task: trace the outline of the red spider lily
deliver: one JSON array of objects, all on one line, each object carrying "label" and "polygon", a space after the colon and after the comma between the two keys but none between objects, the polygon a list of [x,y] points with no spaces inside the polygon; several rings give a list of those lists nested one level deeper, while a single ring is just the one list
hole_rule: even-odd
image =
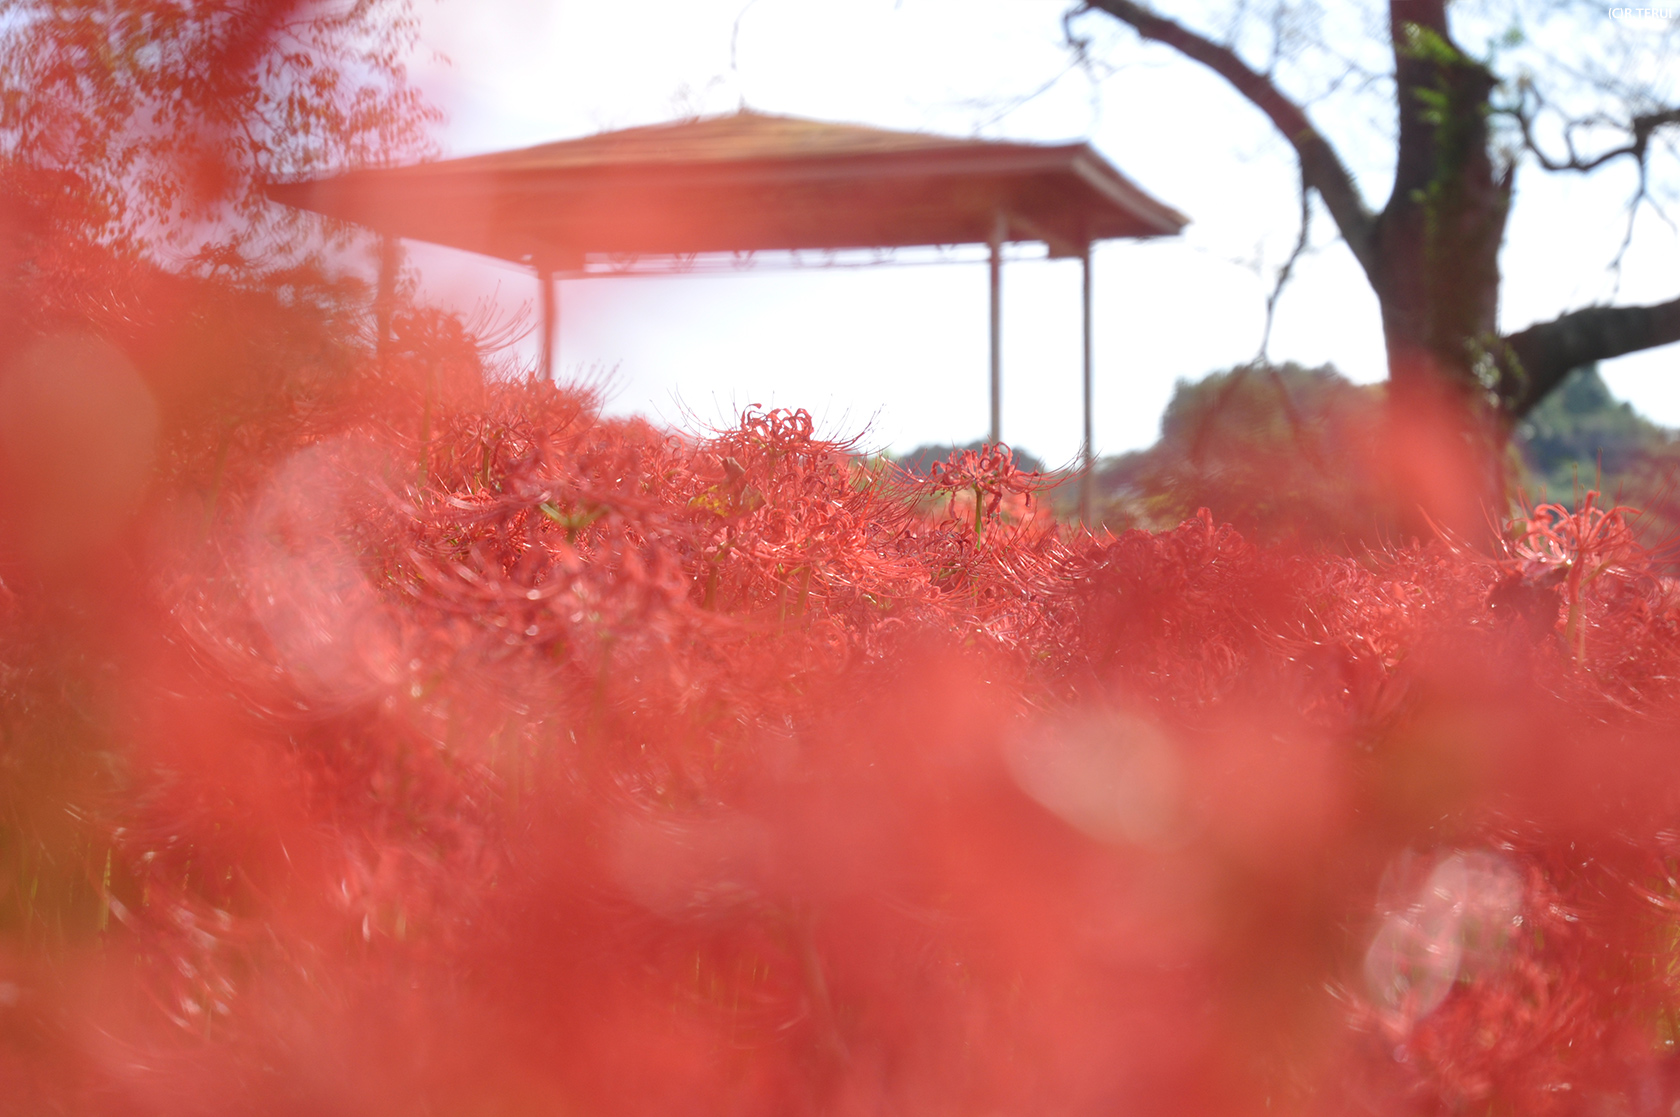
[{"label": "red spider lily", "polygon": [[1020,494],[1030,501],[1031,495],[1044,487],[1039,473],[1019,470],[1015,465],[1013,452],[1005,443],[987,445],[980,450],[957,450],[947,460],[933,464],[926,487],[930,493],[951,493],[950,510],[954,517],[957,493],[973,493],[973,520],[976,538],[983,536],[986,518],[995,517],[1005,497],[1010,494]]},{"label": "red spider lily", "polygon": [[[749,409],[735,428],[690,436],[600,416],[586,392],[486,376],[474,340],[449,322],[417,314],[378,357],[353,342],[229,389],[222,403],[163,404],[154,484],[100,563],[61,571],[10,561],[0,623],[0,1058],[12,1109],[53,1112],[968,1112],[1668,1112],[1680,1095],[1673,1068],[1680,761],[1680,600],[1628,537],[1622,510],[1538,511],[1497,559],[1436,543],[1362,557],[1255,544],[1205,511],[1170,531],[1095,535],[1009,512],[1038,485],[1001,447],[958,455],[918,490],[816,434],[806,413]],[[928,493],[973,495],[977,517],[924,508]],[[251,328],[294,337],[287,311],[271,305]]]},{"label": "red spider lily", "polygon": [[1605,575],[1622,577],[1648,572],[1649,564],[1645,548],[1640,545],[1627,517],[1633,510],[1619,506],[1608,509],[1597,508],[1598,492],[1588,491],[1576,511],[1557,504],[1544,504],[1511,526],[1509,549],[1520,568],[1512,574],[1531,584],[1560,585],[1567,610],[1564,638],[1579,662],[1586,659],[1587,624],[1583,614],[1583,592]]}]

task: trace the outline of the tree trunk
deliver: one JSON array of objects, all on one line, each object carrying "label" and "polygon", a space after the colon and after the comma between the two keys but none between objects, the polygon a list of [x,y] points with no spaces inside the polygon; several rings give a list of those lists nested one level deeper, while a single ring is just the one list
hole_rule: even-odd
[{"label": "tree trunk", "polygon": [[1396,71],[1399,144],[1393,193],[1376,223],[1370,277],[1381,306],[1394,417],[1393,474],[1403,515],[1414,532],[1439,527],[1467,539],[1480,537],[1504,515],[1503,426],[1498,420],[1497,382],[1499,255],[1511,194],[1511,170],[1496,171],[1489,149],[1487,114],[1495,77],[1451,43],[1444,0],[1394,0],[1390,9]]}]

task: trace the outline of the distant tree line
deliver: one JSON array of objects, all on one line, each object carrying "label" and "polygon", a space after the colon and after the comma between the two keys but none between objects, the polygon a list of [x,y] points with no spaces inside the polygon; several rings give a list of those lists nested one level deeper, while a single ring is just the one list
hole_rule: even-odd
[{"label": "distant tree line", "polygon": [[[1112,529],[1170,527],[1205,507],[1254,538],[1362,545],[1397,539],[1400,522],[1377,455],[1386,385],[1356,385],[1330,366],[1244,365],[1178,384],[1162,419],[1160,439],[1151,447],[1106,459],[1099,467],[1098,481],[1103,521]],[[1514,425],[1506,463],[1515,493],[1530,505],[1553,501],[1573,508],[1589,489],[1601,492],[1604,503],[1620,502],[1640,508],[1646,541],[1655,545],[1680,532],[1680,503],[1673,495],[1680,472],[1680,435],[1649,420],[1612,395],[1594,364],[1574,370],[1555,392]]]}]

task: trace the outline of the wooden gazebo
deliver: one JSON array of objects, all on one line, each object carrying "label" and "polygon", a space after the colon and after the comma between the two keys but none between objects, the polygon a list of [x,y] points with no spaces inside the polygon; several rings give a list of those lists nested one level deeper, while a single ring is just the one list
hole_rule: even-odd
[{"label": "wooden gazebo", "polygon": [[[1043,241],[1051,257],[1078,257],[1084,262],[1084,400],[1082,512],[1088,514],[1092,453],[1091,245],[1099,240],[1175,235],[1187,219],[1142,191],[1085,143],[1044,145],[936,136],[742,111],[726,116],[628,129],[512,151],[268,186],[274,200],[368,227],[389,238],[408,238],[451,246],[531,266],[541,279],[543,368],[553,375],[557,276],[588,275],[591,264],[656,259],[684,261],[712,253],[899,248],[977,244],[990,245],[990,437],[1001,438],[1000,279],[1004,244]],[[389,297],[389,266],[380,282]]]}]

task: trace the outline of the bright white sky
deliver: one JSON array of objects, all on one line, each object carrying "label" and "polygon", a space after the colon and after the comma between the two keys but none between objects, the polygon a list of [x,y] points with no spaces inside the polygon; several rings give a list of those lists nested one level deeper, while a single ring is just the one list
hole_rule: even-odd
[{"label": "bright white sky", "polygon": [[[1088,140],[1144,188],[1193,219],[1177,241],[1108,243],[1096,252],[1096,447],[1105,454],[1151,444],[1174,383],[1254,357],[1271,276],[1298,229],[1294,161],[1266,122],[1220,80],[1094,15],[1078,26],[1098,36],[1097,54],[1120,68],[1096,84],[1077,71],[1022,105],[1013,103],[1068,68],[1059,0],[440,0],[421,4],[423,48],[413,73],[451,118],[442,138],[448,155],[503,149],[736,107],[897,128],[1038,141]],[[609,378],[610,410],[681,424],[726,423],[747,403],[808,408],[825,432],[903,451],[923,442],[964,442],[986,433],[986,268],[964,265],[576,281],[562,285],[562,374]],[[1605,267],[1620,240],[1632,170],[1616,166],[1586,180],[1523,169],[1505,257],[1504,326],[1512,329],[1612,295]],[[1078,263],[1015,263],[1004,274],[1004,439],[1055,464],[1072,460],[1080,444]],[[1281,302],[1270,348],[1272,359],[1332,364],[1359,382],[1384,377],[1377,302],[1322,211],[1315,220],[1315,245]],[[535,304],[535,280],[517,268],[450,250],[414,248],[412,257],[431,296],[463,307],[490,292],[508,309]],[[1606,363],[1612,388],[1656,420],[1680,427],[1680,346]],[[1647,213],[1622,275],[1618,301],[1651,302],[1680,295],[1680,237]],[[1374,205],[1387,193],[1380,140],[1349,154]],[[740,16],[734,69],[730,40]]]}]

